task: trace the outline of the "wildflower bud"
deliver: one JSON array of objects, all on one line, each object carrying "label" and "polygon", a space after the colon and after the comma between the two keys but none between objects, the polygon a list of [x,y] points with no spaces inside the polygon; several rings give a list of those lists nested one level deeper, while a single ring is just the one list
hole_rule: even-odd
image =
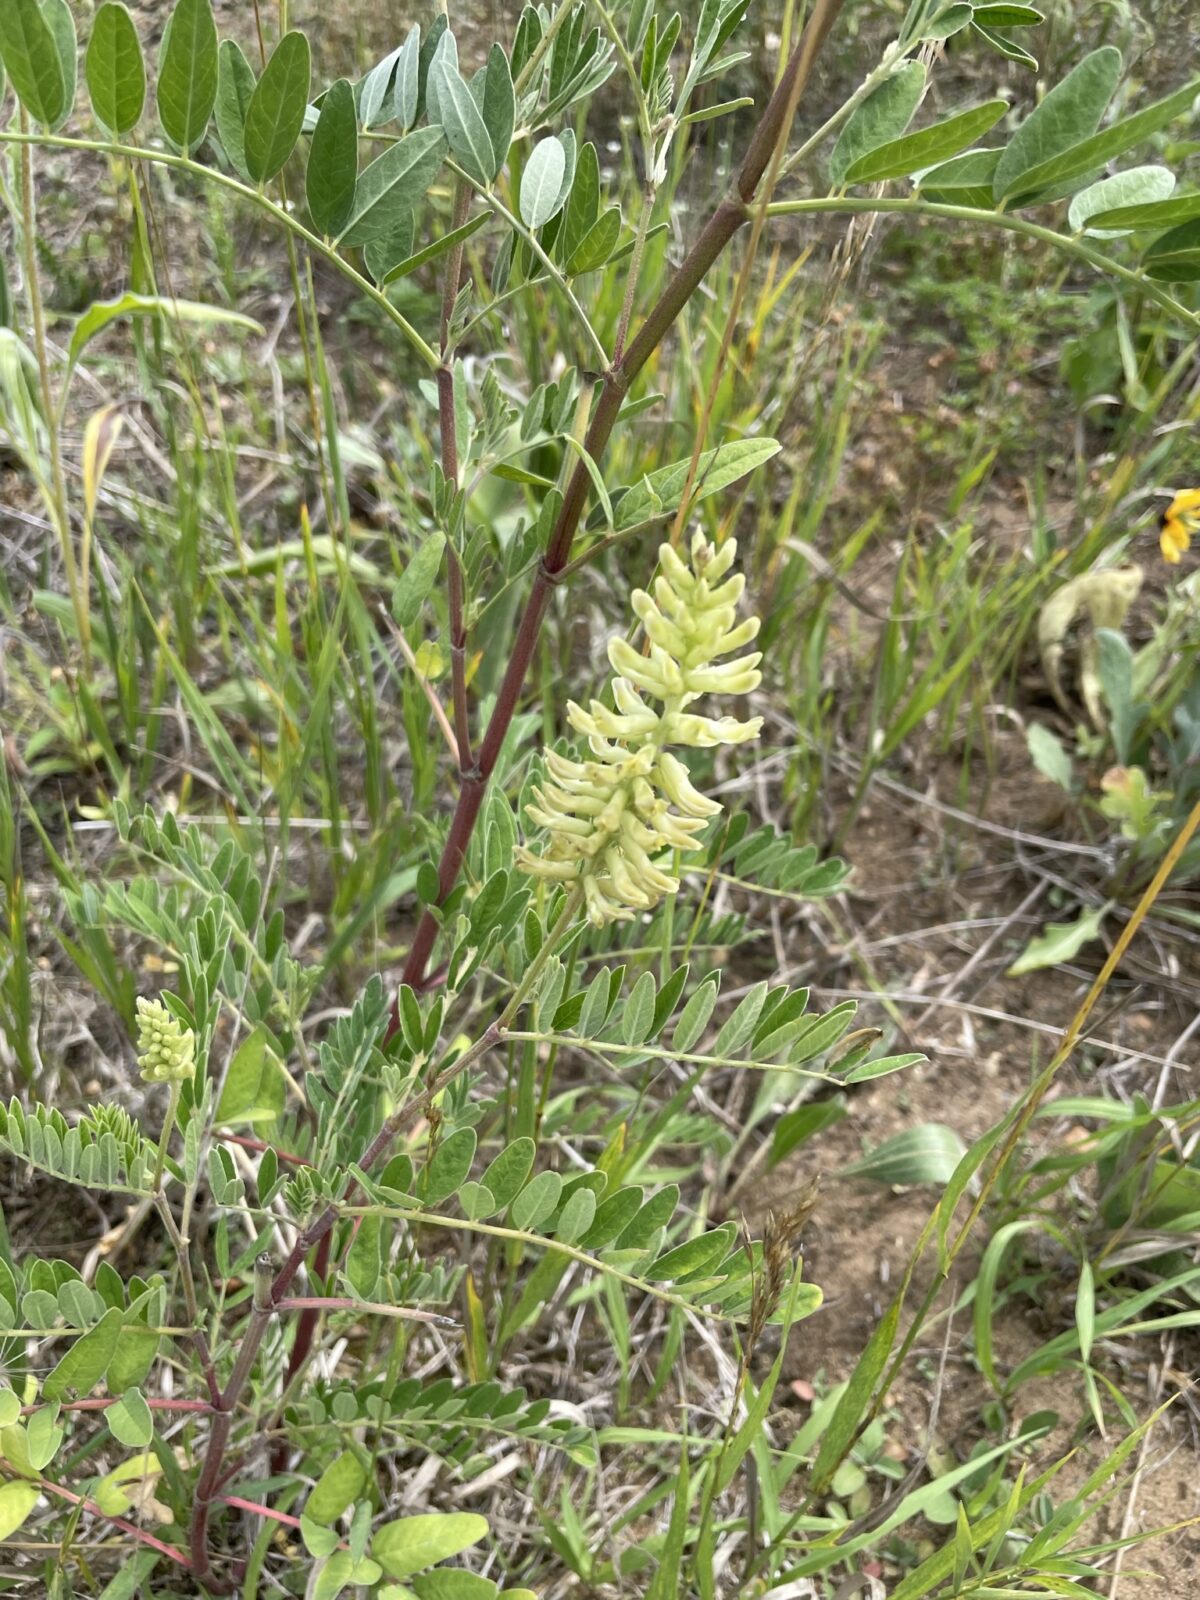
[{"label": "wildflower bud", "polygon": [[162,1002],[139,997],[136,1003],[138,1022],[138,1066],[142,1076],[148,1082],[179,1082],[191,1076],[195,1065],[195,1036],[191,1029],[184,1028]]}]

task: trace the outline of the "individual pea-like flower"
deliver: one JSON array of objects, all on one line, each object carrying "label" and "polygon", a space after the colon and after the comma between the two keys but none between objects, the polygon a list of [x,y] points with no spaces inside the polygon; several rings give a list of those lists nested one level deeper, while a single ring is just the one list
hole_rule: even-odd
[{"label": "individual pea-like flower", "polygon": [[1190,547],[1192,534],[1200,531],[1200,489],[1191,489],[1178,492],[1162,515],[1160,530],[1160,547],[1163,558],[1169,563],[1178,564]]},{"label": "individual pea-like flower", "polygon": [[149,1000],[140,996],[136,1003],[138,1022],[138,1066],[142,1076],[148,1082],[181,1082],[192,1075],[195,1067],[195,1037],[193,1031],[182,1026],[161,1000]]},{"label": "individual pea-like flower", "polygon": [[745,577],[730,573],[737,542],[730,538],[718,549],[696,533],[688,565],[668,543],[659,548],[660,571],[652,594],[634,590],[631,604],[647,636],[645,654],[619,637],[609,642],[613,707],[594,699],[586,710],[572,701],[567,708],[571,726],[586,737],[590,759],[576,760],[548,751],[545,760],[547,778],[526,814],[549,833],[548,847],[540,857],[521,847],[516,858],[526,870],[540,877],[582,886],[589,919],[596,925],[629,918],[679,889],[678,879],[656,860],[666,852],[698,849],[695,837],[722,807],[695,789],[687,768],[668,746],[701,748],[742,743],[758,736],[762,718],[710,717],[688,709],[702,694],[747,694],[760,684],[760,652],[733,657],[759,633],[759,618],[735,619]]}]

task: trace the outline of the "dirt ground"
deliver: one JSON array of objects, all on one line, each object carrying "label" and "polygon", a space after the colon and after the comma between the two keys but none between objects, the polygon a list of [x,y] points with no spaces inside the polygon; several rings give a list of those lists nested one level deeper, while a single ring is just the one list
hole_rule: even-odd
[{"label": "dirt ground", "polygon": [[[796,1395],[811,1398],[814,1384],[846,1378],[905,1272],[937,1194],[931,1187],[899,1189],[839,1176],[841,1168],[906,1127],[929,1122],[949,1123],[968,1144],[1000,1119],[1052,1053],[1103,959],[1097,944],[1066,968],[1009,979],[1004,970],[1047,917],[1055,878],[1087,882],[1092,863],[1040,835],[1059,821],[1060,793],[1029,766],[1023,737],[1004,738],[986,809],[976,820],[948,814],[936,778],[923,777],[921,793],[877,786],[844,849],[856,872],[845,905],[855,931],[847,947],[824,948],[813,1004],[860,995],[862,1022],[888,1026],[889,1018],[864,987],[863,964],[903,1018],[894,1049],[923,1049],[928,1063],[853,1093],[846,1117],[766,1178],[747,1206],[758,1215],[819,1174],[822,1199],[805,1235],[806,1269],[827,1295],[822,1309],[796,1332],[787,1372]],[[1099,1019],[1048,1095],[1153,1093],[1164,1074],[1187,1095],[1195,1051],[1175,1047],[1197,1008],[1199,970],[1193,947],[1160,925],[1134,946],[1108,992],[1121,1008]],[[1197,1409],[1191,1394],[1200,1342],[1191,1333],[1109,1348],[1102,1356],[1140,1416],[1173,1402],[1148,1436],[1129,1481],[1121,1484],[1095,1537],[1115,1539],[1200,1518]],[[930,1446],[962,1461],[983,1434],[982,1408],[995,1398],[966,1343],[972,1312],[960,1310],[943,1349],[944,1322],[919,1341],[889,1400],[896,1418],[891,1447],[904,1461]],[[1049,1408],[1061,1419],[1029,1458],[1032,1473],[1074,1448],[1055,1500],[1066,1499],[1107,1451],[1088,1421],[1082,1384],[1060,1376],[1025,1383],[1013,1402],[1018,1417]],[[1200,1530],[1186,1527],[1126,1553],[1108,1595],[1180,1598],[1194,1594]],[[1002,1376],[1072,1321],[1075,1273],[1063,1262],[1063,1297],[1057,1306],[1015,1297],[997,1321],[997,1365]],[[1050,1117],[1034,1126],[1038,1150],[1072,1138],[1071,1122]],[[979,1252],[968,1250],[940,1304],[948,1307],[973,1276]],[[933,1250],[914,1272],[913,1297],[918,1299],[934,1276]],[[812,941],[812,923],[787,948]]]}]

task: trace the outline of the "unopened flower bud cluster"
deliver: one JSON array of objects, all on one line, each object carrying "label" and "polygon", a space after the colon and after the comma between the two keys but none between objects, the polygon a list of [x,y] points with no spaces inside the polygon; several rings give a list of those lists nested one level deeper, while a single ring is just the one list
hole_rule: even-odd
[{"label": "unopened flower bud cluster", "polygon": [[142,1076],[148,1082],[179,1082],[192,1076],[195,1065],[195,1037],[192,1029],[184,1028],[161,1001],[139,997],[136,1004],[138,1021],[138,1066]]},{"label": "unopened flower bud cluster", "polygon": [[728,575],[736,555],[736,541],[729,539],[718,549],[697,532],[687,562],[668,544],[661,545],[653,595],[637,589],[631,602],[648,638],[647,654],[618,637],[609,642],[614,708],[593,700],[587,710],[572,702],[567,709],[571,726],[586,737],[591,759],[576,761],[548,751],[545,760],[549,782],[535,790],[537,804],[527,808],[529,817],[548,831],[549,842],[542,856],[521,848],[517,859],[533,875],[583,887],[589,919],[596,925],[632,917],[678,889],[678,880],[655,859],[667,851],[698,849],[695,836],[722,807],[699,792],[670,746],[701,748],[745,742],[758,736],[762,718],[708,717],[687,709],[704,694],[747,694],[760,684],[759,651],[724,660],[754,640],[761,626],[757,617],[735,620],[745,581],[741,574]]}]

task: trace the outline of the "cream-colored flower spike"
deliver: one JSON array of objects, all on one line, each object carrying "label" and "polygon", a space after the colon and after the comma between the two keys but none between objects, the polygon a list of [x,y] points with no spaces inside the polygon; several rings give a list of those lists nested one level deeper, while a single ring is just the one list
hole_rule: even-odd
[{"label": "cream-colored flower spike", "polygon": [[654,860],[668,850],[696,850],[695,836],[722,807],[695,789],[685,765],[668,749],[670,745],[699,748],[744,742],[758,736],[762,718],[707,717],[686,709],[704,693],[747,694],[760,684],[760,652],[722,661],[755,639],[760,625],[756,616],[737,623],[736,608],[745,586],[742,574],[727,576],[737,553],[733,538],[717,549],[698,532],[692,542],[689,566],[669,544],[661,545],[654,594],[634,590],[631,603],[646,632],[649,648],[644,654],[619,637],[609,642],[608,656],[614,670],[612,710],[594,699],[587,710],[572,702],[567,709],[571,725],[587,738],[591,760],[576,761],[548,751],[545,760],[548,779],[527,814],[550,834],[548,847],[541,857],[519,848],[518,862],[535,876],[582,885],[589,917],[596,925],[628,919],[678,889],[678,880]]},{"label": "cream-colored flower spike", "polygon": [[195,1068],[195,1036],[191,1029],[184,1028],[161,1001],[138,997],[136,1004],[138,1027],[138,1066],[142,1076],[148,1082],[180,1082],[191,1076]]}]

